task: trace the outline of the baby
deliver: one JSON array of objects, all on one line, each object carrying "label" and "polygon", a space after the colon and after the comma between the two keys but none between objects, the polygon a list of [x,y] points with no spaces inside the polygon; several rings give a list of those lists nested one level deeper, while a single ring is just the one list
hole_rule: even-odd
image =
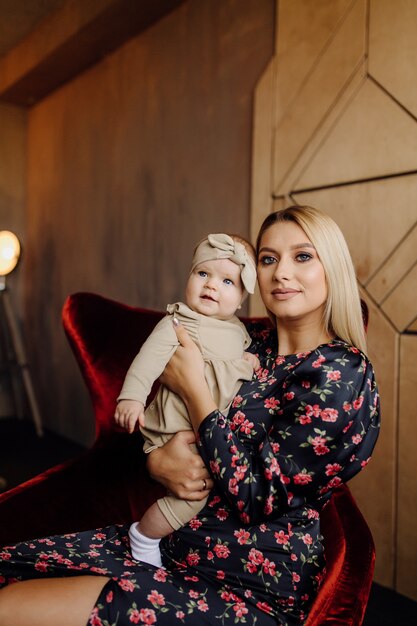
[{"label": "baby", "polygon": [[[172,323],[173,318],[177,318],[186,329],[203,354],[205,365],[205,376],[216,404],[222,413],[226,413],[243,380],[250,380],[259,363],[255,356],[245,351],[251,341],[244,326],[235,315],[248,293],[253,293],[256,279],[255,253],[251,244],[239,236],[223,234],[211,234],[196,246],[185,293],[185,303],[179,302],[167,306],[167,315],[158,323],[129,368],[118,401],[115,413],[115,421],[131,433],[138,422],[145,441],[143,450],[148,453],[167,442],[176,432],[191,429],[187,409],[179,396],[162,385],[148,408],[144,410],[145,404],[153,383],[161,374],[179,344]],[[145,513],[141,520],[131,525],[129,532],[132,554],[135,559],[160,567],[162,562],[159,547],[160,539],[187,523],[204,507],[206,500],[197,502],[184,501],[169,494],[153,504]]]}]

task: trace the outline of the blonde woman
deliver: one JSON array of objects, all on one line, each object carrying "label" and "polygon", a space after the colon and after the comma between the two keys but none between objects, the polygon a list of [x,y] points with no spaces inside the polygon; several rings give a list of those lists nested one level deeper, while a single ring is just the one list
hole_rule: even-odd
[{"label": "blonde woman", "polygon": [[26,579],[0,591],[0,625],[83,626],[87,624],[200,624],[229,626],[235,623],[298,626],[304,623],[325,572],[319,514],[335,488],[367,465],[379,430],[379,400],[372,367],[366,356],[359,297],[350,256],[337,225],[320,211],[307,207],[292,207],[266,217],[258,239],[257,264],[260,292],[273,323],[272,330],[254,326],[251,332],[254,351],[262,363],[252,380],[242,385],[226,418],[218,409],[207,386],[201,354],[183,326],[175,328],[180,344],[164,373],[163,383],[180,395],[186,404],[201,456],[187,450],[190,435],[176,435],[163,447],[150,452],[148,463],[151,474],[180,498],[203,499],[205,485],[211,489],[206,506],[190,522],[161,542],[164,570],[131,562],[127,537],[128,525],[25,543],[3,549],[0,580]]}]

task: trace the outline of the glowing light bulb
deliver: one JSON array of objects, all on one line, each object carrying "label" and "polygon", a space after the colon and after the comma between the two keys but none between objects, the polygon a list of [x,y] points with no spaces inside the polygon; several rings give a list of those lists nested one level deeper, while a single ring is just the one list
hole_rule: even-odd
[{"label": "glowing light bulb", "polygon": [[20,244],[18,239],[15,234],[10,231],[0,231],[0,276],[4,276],[10,273],[16,267],[20,254]]}]

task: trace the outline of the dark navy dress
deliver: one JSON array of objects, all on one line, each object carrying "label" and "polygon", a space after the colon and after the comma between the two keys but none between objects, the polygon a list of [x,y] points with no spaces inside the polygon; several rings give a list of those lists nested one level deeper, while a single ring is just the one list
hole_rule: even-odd
[{"label": "dark navy dress", "polygon": [[363,354],[343,341],[336,339],[310,352],[286,356],[277,356],[275,331],[254,331],[254,350],[259,355],[261,366],[251,382],[243,384],[227,417],[217,412],[210,414],[200,426],[199,449],[215,480],[215,485],[203,510],[185,526],[161,542],[165,570],[132,561],[125,525],[26,542],[0,549],[0,584],[38,577],[103,574],[111,577],[101,592],[87,624],[98,626],[145,624],[229,625],[242,624],[253,626],[299,625],[304,622],[325,572],[323,548],[320,532],[320,511],[330,497],[333,489],[359,472],[368,462],[379,432],[379,398],[371,365]]}]

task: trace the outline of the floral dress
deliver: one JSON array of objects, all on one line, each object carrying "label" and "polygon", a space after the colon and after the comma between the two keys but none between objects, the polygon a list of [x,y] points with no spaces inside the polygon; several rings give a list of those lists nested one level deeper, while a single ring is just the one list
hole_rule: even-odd
[{"label": "floral dress", "polygon": [[87,624],[97,626],[144,624],[231,625],[286,626],[299,625],[304,622],[325,573],[323,546],[320,531],[320,511],[331,496],[333,489],[359,472],[368,462],[379,432],[379,398],[371,365],[364,355],[344,341],[336,339],[309,352],[285,356],[277,355],[275,331],[254,330],[252,334],[261,365],[251,381],[243,384],[227,417],[216,411],[206,417],[199,429],[199,450],[216,483],[203,510],[185,526],[161,541],[164,569],[134,561],[130,554],[126,525],[25,542],[0,549],[0,584],[29,578],[88,574],[107,575],[111,579],[104,585]]}]

